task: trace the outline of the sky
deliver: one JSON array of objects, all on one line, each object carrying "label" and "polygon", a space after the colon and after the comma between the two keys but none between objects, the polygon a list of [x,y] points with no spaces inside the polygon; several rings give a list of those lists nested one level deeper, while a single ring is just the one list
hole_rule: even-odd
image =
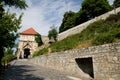
[{"label": "sky", "polygon": [[[76,12],[80,10],[81,6],[81,4],[83,0],[26,0],[26,2],[29,7],[24,10],[16,9],[14,7],[10,8],[10,12],[12,13],[16,13],[18,17],[21,13],[25,13],[24,14],[22,18],[22,21],[21,26],[22,26],[20,30],[18,31],[21,32],[27,29],[32,27],[33,28],[39,33],[42,35],[43,35],[47,36],[51,26],[53,26],[54,25],[58,30],[60,25],[61,25],[64,13],[67,11],[72,11]],[[112,4],[114,0],[109,0],[109,3]]]}]

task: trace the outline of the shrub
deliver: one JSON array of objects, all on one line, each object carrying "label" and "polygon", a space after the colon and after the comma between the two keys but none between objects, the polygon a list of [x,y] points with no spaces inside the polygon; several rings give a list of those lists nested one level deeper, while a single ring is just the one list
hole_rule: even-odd
[{"label": "shrub", "polygon": [[5,55],[2,59],[2,64],[6,64],[5,63],[7,64],[11,61],[17,58],[16,57],[16,56],[12,54],[7,54],[9,55]]},{"label": "shrub", "polygon": [[69,49],[73,49],[79,42],[79,35],[75,35],[77,36],[71,36],[61,41],[53,43],[49,48],[51,48],[52,53],[53,52],[64,51]]},{"label": "shrub", "polygon": [[[120,37],[120,13],[116,15],[111,15],[110,17],[105,20],[100,20],[95,22],[91,24],[85,29],[80,33],[70,36],[61,41],[56,42],[49,46],[49,47],[51,50],[51,52],[57,52],[71,49],[80,48],[78,47],[82,48],[83,47],[81,46],[86,47],[94,45],[99,45],[109,43],[111,43],[116,40],[119,41]],[[47,52],[47,49],[43,50],[39,50],[41,51],[35,54],[43,54]]]},{"label": "shrub", "polygon": [[109,43],[113,42],[114,38],[114,36],[108,33],[103,33],[99,35],[94,38],[92,42],[93,45],[99,45]]},{"label": "shrub", "polygon": [[120,20],[120,13],[116,14],[118,15],[113,14],[109,16],[106,20],[106,22],[116,22]]},{"label": "shrub", "polygon": [[115,37],[113,38],[120,39],[120,28],[117,28],[113,29],[110,33]]},{"label": "shrub", "polygon": [[48,48],[44,48],[41,50],[35,51],[33,55],[33,57],[45,54],[48,52]]},{"label": "shrub", "polygon": [[35,51],[33,54],[33,57],[38,56],[39,56],[39,51]]}]

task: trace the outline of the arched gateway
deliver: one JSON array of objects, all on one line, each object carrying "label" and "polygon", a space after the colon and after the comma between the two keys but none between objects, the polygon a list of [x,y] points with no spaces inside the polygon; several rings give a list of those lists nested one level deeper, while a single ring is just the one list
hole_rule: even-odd
[{"label": "arched gateway", "polygon": [[18,59],[21,58],[28,58],[32,57],[33,52],[35,51],[38,46],[38,45],[35,40],[35,35],[38,34],[33,28],[30,28],[20,33],[20,37],[18,45],[17,57]]}]

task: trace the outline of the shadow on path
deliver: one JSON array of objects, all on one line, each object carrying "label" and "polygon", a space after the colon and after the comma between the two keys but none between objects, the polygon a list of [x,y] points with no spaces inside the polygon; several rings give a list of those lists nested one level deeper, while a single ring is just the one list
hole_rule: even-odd
[{"label": "shadow on path", "polygon": [[11,66],[9,66],[5,73],[3,77],[3,80],[74,80],[70,78],[69,79],[68,74],[62,73],[56,70],[50,69],[37,65],[35,65],[29,62],[29,61],[25,59],[23,60],[17,60],[11,63]]},{"label": "shadow on path", "polygon": [[35,70],[34,69],[30,70],[31,68],[31,66],[25,65],[12,65],[14,66],[9,66],[5,73],[3,77],[4,79],[2,80],[44,80],[44,78],[40,77],[36,77],[38,76],[31,74],[35,72]]}]

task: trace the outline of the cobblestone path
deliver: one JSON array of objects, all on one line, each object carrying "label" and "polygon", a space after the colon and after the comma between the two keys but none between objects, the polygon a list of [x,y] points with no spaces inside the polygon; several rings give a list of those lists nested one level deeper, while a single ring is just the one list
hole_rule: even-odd
[{"label": "cobblestone path", "polygon": [[12,63],[10,67],[9,65],[9,67],[6,71],[3,77],[4,79],[2,80],[81,80],[81,79],[66,75],[66,74],[58,72],[58,71],[53,70],[49,69],[36,65],[34,65],[30,63],[26,60],[17,60],[13,62]]}]

